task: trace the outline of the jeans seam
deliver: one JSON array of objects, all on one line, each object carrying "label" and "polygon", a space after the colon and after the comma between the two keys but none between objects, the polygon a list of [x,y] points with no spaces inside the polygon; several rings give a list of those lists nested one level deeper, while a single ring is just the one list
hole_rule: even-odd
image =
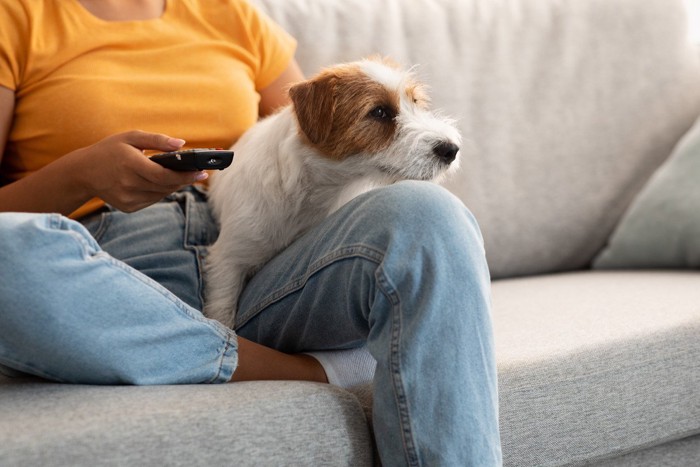
[{"label": "jeans seam", "polygon": [[112,216],[110,211],[105,211],[100,214],[100,222],[93,236],[94,239],[99,243],[103,237],[110,225],[111,224]]},{"label": "jeans seam", "polygon": [[228,335],[224,342],[224,347],[222,352],[220,352],[220,356],[219,363],[217,371],[215,375],[208,383],[215,383],[220,379],[221,375],[228,352],[232,347],[236,355],[234,367],[232,373],[235,373],[236,368],[238,363],[237,352],[238,348],[237,344],[234,344],[231,339],[236,336]]},{"label": "jeans seam", "polygon": [[96,242],[94,244],[89,241],[84,234],[69,227],[67,223],[67,219],[57,215],[57,217],[52,217],[49,224],[52,229],[61,231],[67,234],[76,242],[77,252],[79,256],[85,259],[89,259],[95,256],[99,252],[99,248]]},{"label": "jeans seam", "polygon": [[420,466],[410,423],[410,412],[406,400],[406,392],[401,377],[400,367],[401,355],[401,333],[402,323],[401,302],[398,292],[381,268],[378,269],[375,275],[378,287],[387,298],[391,306],[391,330],[390,359],[389,363],[392,383],[399,415],[400,428],[407,464],[411,466]]},{"label": "jeans seam", "polygon": [[190,243],[190,234],[192,218],[193,202],[192,195],[188,192],[178,192],[172,196],[174,201],[178,208],[182,213],[183,225],[183,230],[182,245],[183,249],[190,251],[194,256],[197,269],[197,297],[199,301],[199,309],[203,309],[204,302],[202,290],[203,286],[202,274],[202,270],[199,253],[197,249],[196,245]]},{"label": "jeans seam", "polygon": [[128,275],[133,278],[152,288],[164,298],[168,300],[184,315],[189,318],[202,323],[210,327],[223,340],[227,340],[227,335],[215,326],[211,324],[207,318],[191,313],[188,305],[184,304],[180,299],[167,289],[154,280],[142,274],[133,274],[131,268],[127,265],[113,258],[106,253],[100,252],[92,258],[105,261],[110,265],[121,272]]},{"label": "jeans seam", "polygon": [[214,377],[209,380],[208,383],[212,383],[218,380],[220,374],[221,374],[223,367],[226,355],[226,353],[230,347],[230,343],[227,339],[224,343],[224,347],[222,352],[220,354],[219,362],[216,374],[215,373]]},{"label": "jeans seam", "polygon": [[208,251],[208,245],[194,242],[191,238],[192,230],[196,221],[199,232],[196,232],[196,238],[201,240],[205,243],[201,224],[203,220],[199,218],[194,218],[201,213],[197,208],[199,201],[194,193],[187,191],[181,191],[171,195],[172,199],[178,206],[182,213],[184,222],[183,235],[183,248],[193,253],[195,257],[197,272],[197,297],[199,301],[199,309],[203,310],[205,301],[204,264],[204,259]]},{"label": "jeans seam", "polygon": [[[110,264],[125,273],[147,285],[151,286],[174,305],[185,317],[201,323],[208,327],[218,336],[222,339],[224,344],[223,351],[219,353],[219,362],[215,377],[209,381],[213,382],[220,378],[228,350],[233,347],[236,352],[238,347],[231,343],[231,334],[227,331],[223,331],[216,325],[212,324],[212,321],[203,316],[199,316],[190,312],[187,305],[183,303],[171,292],[147,276],[132,273],[128,266],[120,262],[115,260],[107,254],[103,254],[102,257]],[[237,356],[236,358],[236,367],[237,365]]]},{"label": "jeans seam", "polygon": [[24,373],[60,383],[69,383],[69,381],[63,379],[55,376],[39,368],[25,362],[20,362],[10,359],[5,356],[0,355],[0,361],[4,365],[10,368]]},{"label": "jeans seam", "polygon": [[204,296],[204,257],[205,257],[207,248],[202,246],[191,246],[189,247],[185,247],[192,250],[195,256],[197,272],[198,284],[197,296],[199,300],[200,306],[200,310],[203,310],[205,297]]},{"label": "jeans seam", "polygon": [[382,262],[385,253],[370,246],[362,244],[355,244],[346,246],[332,251],[311,264],[303,273],[290,280],[283,286],[271,292],[263,299],[241,316],[241,320],[234,323],[237,329],[242,327],[266,308],[274,303],[279,301],[290,294],[299,290],[317,273],[335,262],[351,258],[363,258],[378,264]]}]

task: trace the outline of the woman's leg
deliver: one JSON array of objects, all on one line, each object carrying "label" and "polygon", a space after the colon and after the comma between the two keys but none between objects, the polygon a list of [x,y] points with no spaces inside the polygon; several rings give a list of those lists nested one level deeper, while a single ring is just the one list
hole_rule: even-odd
[{"label": "woman's leg", "polygon": [[105,253],[81,224],[57,215],[2,213],[0,219],[0,363],[21,371],[60,381],[101,384],[160,384],[222,382],[229,381],[237,364],[237,345],[235,333],[216,322],[207,319],[156,282]]},{"label": "woman's leg", "polygon": [[196,188],[190,187],[172,194],[161,201],[137,212],[125,213],[109,207],[80,221],[95,239],[104,251],[159,283],[193,308],[202,310],[202,288],[201,271],[208,247],[218,236],[218,227],[211,216],[206,197]]},{"label": "woman's leg", "polygon": [[[204,193],[195,187],[189,187],[170,195],[160,202],[139,211],[129,214],[108,208],[81,221],[106,253],[123,263],[123,266],[134,268],[160,284],[194,309],[201,310],[203,305],[203,284],[201,272],[210,245],[218,236],[218,227],[212,216]],[[292,379],[326,382],[325,374],[317,361],[310,357],[302,355],[288,355],[243,339],[238,339],[238,366],[233,376],[232,381],[271,379]],[[192,312],[200,316],[199,311]]]},{"label": "woman's leg", "polygon": [[374,384],[374,422],[379,452],[384,465],[498,465],[501,460],[497,412],[497,385],[490,320],[489,277],[480,234],[475,220],[457,199],[432,183],[406,182],[370,192],[353,200],[266,265],[250,282],[241,297],[236,329],[239,335],[286,352],[296,352],[359,347],[365,343],[377,362]]}]

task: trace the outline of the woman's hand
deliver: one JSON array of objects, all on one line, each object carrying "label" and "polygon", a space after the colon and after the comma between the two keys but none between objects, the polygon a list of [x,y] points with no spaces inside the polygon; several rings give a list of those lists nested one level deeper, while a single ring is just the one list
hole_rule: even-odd
[{"label": "woman's hand", "polygon": [[145,157],[141,151],[148,149],[164,152],[180,149],[184,145],[185,141],[158,134],[139,131],[132,131],[108,137],[91,146],[77,150],[64,157],[71,158],[75,167],[82,167],[77,176],[78,184],[89,197],[98,197],[121,211],[130,212],[136,211],[156,202],[171,193],[185,186],[207,178],[207,172],[179,172],[167,169]]},{"label": "woman's hand", "polygon": [[142,151],[147,149],[164,152],[180,149],[185,141],[164,135],[137,131],[131,131],[110,136],[90,146],[73,151],[30,175],[0,188],[0,211],[57,212],[68,215],[95,196],[123,211],[132,212],[150,205],[182,187],[207,178],[207,172],[178,172],[167,169],[145,157]]}]

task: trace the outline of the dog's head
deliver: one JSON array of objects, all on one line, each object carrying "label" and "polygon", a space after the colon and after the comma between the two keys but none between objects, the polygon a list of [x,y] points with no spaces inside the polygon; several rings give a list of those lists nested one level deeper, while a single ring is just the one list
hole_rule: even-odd
[{"label": "dog's head", "polygon": [[438,116],[431,112],[425,86],[417,82],[412,74],[401,69],[385,60],[369,59],[327,68],[314,77],[291,87],[289,92],[302,136],[313,147],[325,157],[339,161],[359,158],[394,179],[434,180],[458,164],[460,136],[450,120]]}]

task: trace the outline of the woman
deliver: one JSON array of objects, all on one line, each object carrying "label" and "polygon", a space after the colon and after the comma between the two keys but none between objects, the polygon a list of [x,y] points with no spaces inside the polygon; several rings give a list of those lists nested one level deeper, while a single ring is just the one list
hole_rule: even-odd
[{"label": "woman", "polygon": [[217,232],[206,205],[206,192],[198,184],[207,178],[207,173],[178,173],[163,168],[145,158],[142,151],[168,151],[183,147],[228,147],[255,121],[288,103],[284,88],[303,77],[293,58],[295,43],[291,37],[245,2],[238,0],[0,0],[0,212],[0,274],[0,364],[58,381],[104,384],[163,384],[217,382],[259,379],[297,379],[353,385],[344,366],[365,366],[364,351],[323,352],[366,346],[376,361],[374,408],[378,448],[384,465],[492,465],[500,463],[496,385],[489,312],[489,280],[479,230],[471,214],[444,189],[425,183],[403,183],[366,194],[352,201],[265,266],[250,282],[241,296],[236,332],[202,316],[201,265]]}]

